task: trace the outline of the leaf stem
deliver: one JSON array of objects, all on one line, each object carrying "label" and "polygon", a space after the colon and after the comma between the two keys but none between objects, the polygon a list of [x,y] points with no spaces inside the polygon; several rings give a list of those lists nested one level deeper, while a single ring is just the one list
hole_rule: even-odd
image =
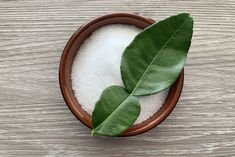
[{"label": "leaf stem", "polygon": [[95,130],[93,129],[92,128],[91,135],[91,136],[95,136],[96,134]]}]

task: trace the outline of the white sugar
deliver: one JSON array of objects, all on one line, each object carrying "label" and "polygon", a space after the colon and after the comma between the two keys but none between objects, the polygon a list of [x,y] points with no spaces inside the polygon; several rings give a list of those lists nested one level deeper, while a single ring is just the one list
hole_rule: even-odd
[{"label": "white sugar", "polygon": [[[94,108],[96,102],[99,98],[103,90],[107,87],[114,85],[118,85],[123,86],[120,71],[121,56],[124,50],[141,30],[136,27],[128,25],[115,24],[102,27],[94,32],[84,43],[80,48],[78,53],[75,58],[72,69],[72,84],[75,95],[84,110],[91,115]],[[155,113],[157,112],[164,102],[168,93],[168,90],[149,96],[140,97],[141,108],[141,112],[135,124],[145,121]]]}]

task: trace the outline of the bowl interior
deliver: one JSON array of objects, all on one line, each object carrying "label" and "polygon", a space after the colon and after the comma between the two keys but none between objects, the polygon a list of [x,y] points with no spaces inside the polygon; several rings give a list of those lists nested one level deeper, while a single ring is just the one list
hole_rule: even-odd
[{"label": "bowl interior", "polygon": [[[71,68],[75,57],[80,47],[83,43],[85,39],[89,37],[93,31],[103,26],[111,24],[124,24],[133,25],[142,29],[147,27],[154,23],[154,21],[150,19],[136,14],[124,13],[117,13],[115,14],[111,14],[100,17],[93,20],[89,22],[76,31],[70,39],[67,44],[62,55],[60,65],[59,74],[61,90],[65,100],[68,106],[75,116],[83,123],[87,126],[91,128],[92,126],[92,120],[90,115],[82,109],[76,98],[72,89],[71,74]],[[127,136],[139,134],[144,132],[156,126],[168,116],[173,109],[179,99],[183,84],[183,77],[184,75],[182,71],[178,79],[171,87],[165,102],[158,112],[153,115],[152,117],[141,123],[133,126],[128,129],[122,136]]]}]

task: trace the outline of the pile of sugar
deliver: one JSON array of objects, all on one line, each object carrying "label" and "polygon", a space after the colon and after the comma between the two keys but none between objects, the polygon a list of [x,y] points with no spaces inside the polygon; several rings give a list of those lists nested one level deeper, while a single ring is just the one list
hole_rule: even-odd
[{"label": "pile of sugar", "polygon": [[[128,25],[120,24],[114,24],[105,26],[98,29],[87,39],[85,41],[80,48],[78,54],[77,54],[73,63],[71,76],[73,89],[76,97],[82,107],[87,113],[91,115],[93,111],[96,102],[99,98],[103,90],[107,87],[113,85],[117,85],[124,86],[121,78],[120,69],[121,57],[124,50],[141,30],[137,27]],[[141,111],[139,116],[135,123],[136,124],[140,123],[150,118],[153,114],[157,112],[164,102],[168,93],[168,89],[159,93],[153,95],[140,97],[139,98],[141,106]]]}]

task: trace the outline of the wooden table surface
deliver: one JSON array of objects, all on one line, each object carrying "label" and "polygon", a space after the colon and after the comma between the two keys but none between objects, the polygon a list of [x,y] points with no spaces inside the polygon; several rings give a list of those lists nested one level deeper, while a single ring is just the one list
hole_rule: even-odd
[{"label": "wooden table surface", "polygon": [[[110,157],[125,156],[129,157],[162,156],[235,156],[235,0],[166,0],[162,1],[154,0],[56,0],[0,0],[0,157],[13,156],[78,157]],[[185,70],[185,84],[180,100],[172,113],[162,124],[148,132],[134,137],[120,138],[90,137],[90,130],[83,125],[75,118],[66,105],[61,94],[58,79],[58,68],[61,54],[66,43],[70,37],[79,26],[97,16],[115,12],[134,12],[150,17],[156,21],[184,11],[191,13],[195,20],[193,38]]]}]

